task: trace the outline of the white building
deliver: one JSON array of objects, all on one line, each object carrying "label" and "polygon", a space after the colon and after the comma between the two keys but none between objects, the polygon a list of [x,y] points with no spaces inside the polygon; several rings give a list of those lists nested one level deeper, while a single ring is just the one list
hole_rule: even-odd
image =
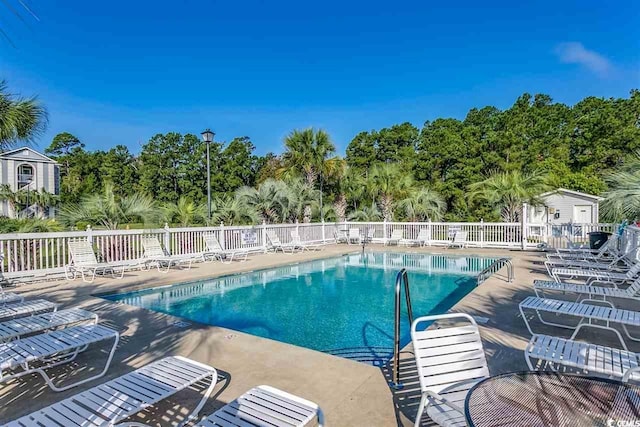
[{"label": "white building", "polygon": [[28,147],[24,147],[5,152],[0,155],[0,184],[7,185],[12,192],[25,192],[17,203],[7,200],[0,201],[0,215],[9,217],[28,216],[53,217],[55,213],[53,207],[48,207],[41,211],[35,202],[37,193],[43,189],[52,194],[60,195],[60,172],[58,163],[52,159]]},{"label": "white building", "polygon": [[529,206],[527,214],[529,224],[549,224],[553,225],[568,224],[587,224],[599,222],[599,202],[604,198],[588,194],[560,188],[560,189],[540,195],[543,204],[538,206]]}]

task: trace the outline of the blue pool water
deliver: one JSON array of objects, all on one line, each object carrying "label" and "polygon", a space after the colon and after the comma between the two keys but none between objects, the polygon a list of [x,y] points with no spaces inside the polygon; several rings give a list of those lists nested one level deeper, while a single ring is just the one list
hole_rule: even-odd
[{"label": "blue pool water", "polygon": [[[103,298],[169,314],[193,321],[227,328],[374,364],[385,362],[393,353],[394,286],[397,272],[405,266],[408,270],[414,316],[444,313],[476,286],[476,275],[494,260],[490,258],[390,253],[369,253],[349,255],[276,268],[123,294],[108,295]],[[402,346],[410,341],[408,320],[404,314],[402,328]]]}]

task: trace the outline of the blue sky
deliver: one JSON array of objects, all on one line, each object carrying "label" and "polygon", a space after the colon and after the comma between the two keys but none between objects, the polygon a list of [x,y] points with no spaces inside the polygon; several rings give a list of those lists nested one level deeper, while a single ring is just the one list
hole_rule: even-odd
[{"label": "blue sky", "polygon": [[[26,25],[0,3],[0,25],[15,45],[0,39],[0,77],[7,80],[12,90],[26,96],[37,94],[49,109],[49,130],[36,142],[39,148],[47,147],[55,133],[66,131],[76,134],[91,149],[104,149],[123,143],[136,153],[153,134],[172,131],[197,133],[210,126],[221,140],[250,135],[260,153],[281,151],[283,137],[294,128],[312,126],[327,129],[341,152],[357,132],[409,121],[418,126],[437,117],[463,117],[470,107],[492,105],[506,109],[522,92],[547,93],[558,101],[571,104],[586,96],[626,97],[631,88],[640,88],[640,9],[635,2],[570,1],[498,2],[361,1],[174,1],[112,0],[108,2],[23,0],[34,10],[40,21],[22,12]],[[18,0],[8,0],[16,9],[20,7]]]}]

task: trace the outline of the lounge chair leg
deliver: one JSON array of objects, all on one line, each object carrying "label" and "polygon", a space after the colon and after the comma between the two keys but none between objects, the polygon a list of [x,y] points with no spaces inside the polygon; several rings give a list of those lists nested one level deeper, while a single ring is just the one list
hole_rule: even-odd
[{"label": "lounge chair leg", "polygon": [[425,409],[428,397],[426,394],[422,394],[420,402],[416,416],[414,427],[419,427],[421,422],[422,415]]},{"label": "lounge chair leg", "polygon": [[54,391],[59,392],[64,391],[69,389],[96,379],[104,376],[110,366],[112,359],[119,341],[119,335],[120,334],[116,333],[113,344],[103,370],[98,374],[91,377],[63,387],[58,387],[54,385],[52,380],[47,374],[43,368],[32,371],[40,374],[44,379],[49,387]]},{"label": "lounge chair leg", "polygon": [[209,398],[213,391],[217,382],[217,372],[214,371],[211,382],[205,393],[198,404],[191,413],[187,416],[183,422],[178,425],[178,427],[182,427],[189,423],[193,420],[197,418],[199,413]]}]

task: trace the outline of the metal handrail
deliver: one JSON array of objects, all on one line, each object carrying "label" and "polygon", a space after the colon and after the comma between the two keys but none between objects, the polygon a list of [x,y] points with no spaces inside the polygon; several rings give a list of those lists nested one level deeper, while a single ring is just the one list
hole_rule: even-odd
[{"label": "metal handrail", "polygon": [[509,283],[513,282],[514,278],[515,278],[513,265],[510,258],[499,258],[492,263],[487,267],[480,272],[477,277],[477,284],[480,284],[490,276],[498,271],[505,266],[507,267],[507,278]]},{"label": "metal handrail", "polygon": [[394,309],[395,313],[394,318],[394,352],[393,373],[393,377],[390,385],[398,390],[403,387],[399,380],[399,366],[400,344],[400,333],[401,291],[404,284],[405,295],[405,299],[407,306],[407,311],[410,326],[413,322],[413,317],[411,301],[409,289],[409,284],[407,271],[404,267],[397,274],[395,286],[395,300]]}]

